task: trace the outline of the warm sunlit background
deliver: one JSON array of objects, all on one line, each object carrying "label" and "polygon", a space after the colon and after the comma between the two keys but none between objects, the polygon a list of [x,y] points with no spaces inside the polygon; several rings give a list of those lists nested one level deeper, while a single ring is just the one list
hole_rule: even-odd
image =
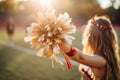
[{"label": "warm sunlit background", "polygon": [[12,15],[15,19],[17,24],[18,25],[22,27],[22,26],[26,26],[30,21],[31,15],[36,13],[36,12],[40,11],[41,5],[44,7],[50,7],[56,9],[56,12],[59,13],[68,12],[72,18],[75,24],[76,23],[77,25],[81,25],[85,23],[86,23],[87,20],[97,14],[98,15],[109,15],[113,23],[116,25],[120,24],[120,20],[119,22],[120,16],[120,0],[89,0],[0,0],[0,25],[4,25],[5,22],[8,16]]},{"label": "warm sunlit background", "polygon": [[[32,21],[33,15],[34,15],[42,9],[40,8],[46,8],[46,9],[50,8],[54,8],[55,9],[57,14],[67,12],[70,16],[72,18],[73,24],[75,24],[78,29],[78,31],[73,35],[76,39],[73,41],[73,45],[77,47],[78,48],[82,49],[81,40],[81,33],[82,31],[81,26],[87,23],[88,20],[92,17],[96,15],[108,15],[110,18],[117,33],[118,33],[119,43],[120,45],[120,0],[0,0],[0,80],[80,80],[81,73],[78,70],[78,63],[72,62],[73,66],[73,69],[69,70],[63,70],[56,65],[56,67],[54,70],[51,66],[51,63],[49,59],[41,58],[36,56],[36,49],[31,49],[29,45],[24,42],[23,38],[25,37],[26,27],[28,27]],[[9,46],[8,35],[6,31],[6,25],[10,16],[13,18],[13,21],[15,25],[14,31],[15,30],[13,38],[13,44]]]}]

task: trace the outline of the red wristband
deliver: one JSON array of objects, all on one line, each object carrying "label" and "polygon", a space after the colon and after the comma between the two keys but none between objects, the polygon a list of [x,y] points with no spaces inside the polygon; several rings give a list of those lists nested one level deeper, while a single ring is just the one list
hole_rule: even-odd
[{"label": "red wristband", "polygon": [[71,50],[67,53],[65,54],[68,55],[70,57],[74,56],[77,52],[75,48],[72,46],[71,45]]}]

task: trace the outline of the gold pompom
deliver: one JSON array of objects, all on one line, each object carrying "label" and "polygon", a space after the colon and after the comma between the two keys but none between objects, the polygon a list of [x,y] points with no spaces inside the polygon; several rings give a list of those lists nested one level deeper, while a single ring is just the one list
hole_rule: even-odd
[{"label": "gold pompom", "polygon": [[47,11],[42,11],[38,13],[37,12],[37,17],[36,21],[32,23],[30,27],[27,28],[27,36],[24,38],[25,42],[30,42],[31,47],[35,47],[39,50],[38,51],[37,55],[39,56],[43,56],[43,55],[49,58],[55,58],[56,62],[60,63],[61,64],[62,64],[60,60],[58,59],[57,58],[60,50],[59,48],[59,44],[72,44],[72,40],[75,38],[69,35],[70,34],[75,33],[76,29],[76,27],[70,22],[72,22],[70,17],[68,13],[60,14],[59,14],[58,18],[55,14],[55,10],[45,10]]}]

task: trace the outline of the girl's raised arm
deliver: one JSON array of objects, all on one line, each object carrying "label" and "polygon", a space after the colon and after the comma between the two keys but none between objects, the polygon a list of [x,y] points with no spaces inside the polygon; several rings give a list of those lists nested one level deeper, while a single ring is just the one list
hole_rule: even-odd
[{"label": "girl's raised arm", "polygon": [[[91,56],[84,54],[78,49],[74,47],[76,51],[76,52],[74,56],[70,56],[70,58],[78,62],[88,66],[91,67],[96,68],[100,68],[105,66],[106,64],[106,60],[101,56],[97,55]],[[67,44],[63,45],[60,45],[60,49],[62,50],[67,54],[71,49],[71,45]]]}]

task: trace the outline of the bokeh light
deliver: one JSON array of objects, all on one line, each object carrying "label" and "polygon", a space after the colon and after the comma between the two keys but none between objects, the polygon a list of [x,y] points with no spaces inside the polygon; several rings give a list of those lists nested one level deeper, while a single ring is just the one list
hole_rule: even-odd
[{"label": "bokeh light", "polygon": [[112,5],[115,9],[119,9],[120,5],[120,0],[98,0],[99,5],[100,3],[101,8],[105,9],[111,7]]},{"label": "bokeh light", "polygon": [[52,7],[53,3],[52,0],[31,0],[32,3],[37,5],[49,7]]},{"label": "bokeh light", "polygon": [[112,4],[110,0],[98,0],[99,3],[102,8],[105,9],[111,6],[112,6]]}]

